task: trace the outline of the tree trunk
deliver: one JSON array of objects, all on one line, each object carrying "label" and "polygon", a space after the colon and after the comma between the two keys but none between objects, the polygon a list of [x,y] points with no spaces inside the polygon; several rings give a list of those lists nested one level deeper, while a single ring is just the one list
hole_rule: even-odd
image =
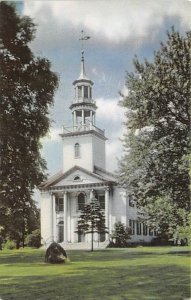
[{"label": "tree trunk", "polygon": [[20,247],[20,240],[16,240],[16,249],[19,249]]},{"label": "tree trunk", "polygon": [[93,225],[92,223],[92,227],[91,238],[91,250],[93,253],[93,238],[94,234],[93,229]]}]

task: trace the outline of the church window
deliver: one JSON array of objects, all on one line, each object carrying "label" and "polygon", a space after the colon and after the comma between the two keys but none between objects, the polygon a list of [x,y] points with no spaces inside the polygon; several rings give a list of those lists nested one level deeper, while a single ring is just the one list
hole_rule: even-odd
[{"label": "church window", "polygon": [[84,86],[84,98],[88,98],[88,87],[86,86]]},{"label": "church window", "polygon": [[143,224],[143,235],[147,235],[147,232],[148,228],[146,224]]},{"label": "church window", "polygon": [[130,194],[129,197],[129,205],[130,207],[134,207],[135,206],[133,198]]},{"label": "church window", "polygon": [[78,210],[82,210],[84,208],[85,202],[85,194],[84,193],[80,193],[78,196]]},{"label": "church window", "polygon": [[64,207],[63,198],[56,198],[56,211],[59,212],[63,212],[64,211]]},{"label": "church window", "polygon": [[135,220],[129,220],[129,226],[131,229],[131,234],[134,235],[135,233]]},{"label": "church window", "polygon": [[100,242],[104,242],[106,238],[105,235],[104,231],[103,233],[102,231],[100,234]]},{"label": "church window", "polygon": [[137,235],[141,235],[142,233],[142,223],[138,221],[137,222]]},{"label": "church window", "polygon": [[79,158],[80,156],[80,147],[79,143],[76,143],[74,147],[75,153],[75,158]]},{"label": "church window", "polygon": [[152,236],[153,236],[154,232],[153,233],[153,229],[149,228],[149,235]]},{"label": "church window", "polygon": [[98,200],[99,200],[100,208],[104,210],[105,208],[105,196],[103,195],[99,195]]},{"label": "church window", "polygon": [[79,232],[78,233],[78,242],[84,242],[85,240],[85,235],[83,233]]},{"label": "church window", "polygon": [[74,181],[80,181],[82,179],[78,176],[75,176],[74,179]]}]

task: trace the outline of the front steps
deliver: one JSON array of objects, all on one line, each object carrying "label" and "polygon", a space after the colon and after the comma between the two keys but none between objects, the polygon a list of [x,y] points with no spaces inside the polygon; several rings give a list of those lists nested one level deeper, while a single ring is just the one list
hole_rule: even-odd
[{"label": "front steps", "polygon": [[[59,244],[66,250],[91,250],[91,242],[83,242],[69,243],[63,242]],[[99,244],[96,240],[93,244],[94,251],[95,250],[104,249],[108,246],[109,242],[110,241],[99,242]]]}]

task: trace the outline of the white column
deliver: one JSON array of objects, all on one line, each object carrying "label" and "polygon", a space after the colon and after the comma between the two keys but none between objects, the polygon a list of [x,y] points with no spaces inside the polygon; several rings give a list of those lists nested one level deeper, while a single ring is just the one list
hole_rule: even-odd
[{"label": "white column", "polygon": [[[110,229],[109,226],[109,188],[108,186],[105,190],[105,224],[109,232]],[[108,238],[108,234],[106,234],[106,239]]]},{"label": "white column", "polygon": [[90,125],[93,125],[93,113],[94,112],[90,111],[90,119],[91,121]]},{"label": "white column", "polygon": [[90,99],[90,86],[88,86],[88,99]]},{"label": "white column", "polygon": [[82,110],[82,127],[84,124],[84,110]]},{"label": "white column", "polygon": [[82,102],[84,99],[84,86],[82,86]]},{"label": "white column", "polygon": [[64,242],[67,242],[67,192],[65,192],[64,195]]},{"label": "white column", "polygon": [[45,192],[41,192],[41,215],[40,226],[41,224],[41,231],[42,241],[47,247],[53,240],[53,235],[52,228],[53,230],[52,222],[53,218],[52,217],[53,211],[53,207],[52,194],[47,191]]},{"label": "white column", "polygon": [[95,112],[93,115],[93,125],[97,124],[96,123]]},{"label": "white column", "polygon": [[53,222],[52,221],[53,231],[52,229],[53,235],[53,239],[56,243],[57,241],[57,231],[56,216],[56,202],[55,204],[56,199],[55,194],[52,194],[52,212],[53,212],[52,216]]},{"label": "white column", "polygon": [[67,209],[68,207],[67,212],[67,241],[70,242],[71,242],[71,202],[69,200],[69,195],[67,195]]},{"label": "white column", "polygon": [[54,224],[53,226],[54,222],[53,209],[53,204],[54,196],[52,192],[51,195],[51,206],[50,219],[50,223],[51,233],[51,237],[50,238],[52,243],[54,240],[54,230],[53,232]]},{"label": "white column", "polygon": [[94,197],[94,190],[92,190],[94,189],[90,190],[90,203]]},{"label": "white column", "polygon": [[76,117],[76,111],[74,111],[73,114],[73,124],[75,128],[77,122]]},{"label": "white column", "polygon": [[112,203],[113,199],[110,193],[109,202],[109,234],[111,234],[112,222]]}]

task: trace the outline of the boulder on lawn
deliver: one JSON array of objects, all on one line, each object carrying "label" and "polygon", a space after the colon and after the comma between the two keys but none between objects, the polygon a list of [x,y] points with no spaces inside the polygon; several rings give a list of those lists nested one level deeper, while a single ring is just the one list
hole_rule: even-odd
[{"label": "boulder on lawn", "polygon": [[67,257],[66,251],[61,247],[61,245],[55,242],[54,242],[47,248],[45,256],[45,262],[56,264],[59,263],[64,263],[66,261]]}]

